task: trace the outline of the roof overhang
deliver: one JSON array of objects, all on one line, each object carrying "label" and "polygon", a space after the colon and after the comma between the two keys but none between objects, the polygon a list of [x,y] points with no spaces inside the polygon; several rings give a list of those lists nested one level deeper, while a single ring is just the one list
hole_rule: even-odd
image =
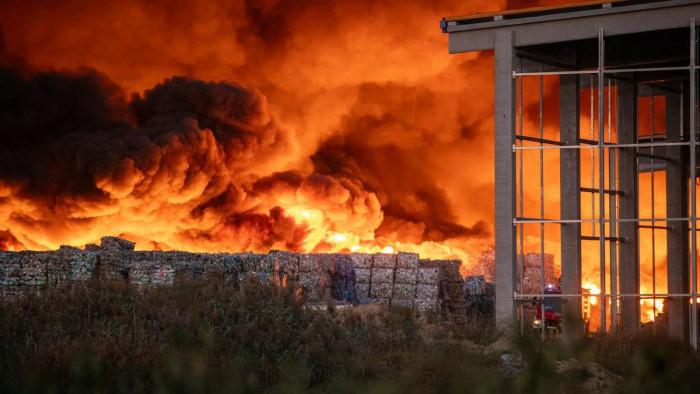
[{"label": "roof overhang", "polygon": [[512,31],[514,47],[519,47],[569,41],[597,38],[600,29],[604,29],[605,36],[628,34],[650,31],[689,27],[689,19],[694,18],[700,19],[700,0],[664,0],[652,2],[626,1],[592,2],[579,4],[568,7],[537,8],[515,13],[506,12],[460,17],[443,18],[440,24],[442,31],[448,34],[449,53],[458,53],[494,49],[494,38],[499,31]]}]

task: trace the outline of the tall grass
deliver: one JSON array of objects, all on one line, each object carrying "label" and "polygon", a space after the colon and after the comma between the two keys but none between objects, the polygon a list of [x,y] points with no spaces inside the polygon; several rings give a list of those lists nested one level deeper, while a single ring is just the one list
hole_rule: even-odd
[{"label": "tall grass", "polygon": [[[331,305],[326,311],[313,310],[293,287],[283,288],[252,279],[238,286],[214,277],[195,282],[179,282],[171,287],[134,287],[124,283],[94,282],[33,294],[0,304],[0,392],[25,393],[175,392],[290,393],[315,392],[383,392],[408,393],[483,392],[546,393],[595,391],[595,373],[589,365],[599,365],[622,377],[603,387],[612,392],[697,392],[700,380],[695,373],[700,367],[699,357],[686,346],[663,337],[617,333],[588,338],[567,348],[557,339],[542,340],[535,335],[511,335],[512,349],[493,349],[488,347],[500,334],[489,321],[474,320],[466,327],[443,324],[435,314],[418,314],[406,309],[369,306],[339,310]],[[561,369],[562,362],[575,358],[578,367]],[[515,364],[502,362],[502,352],[507,360],[516,360]]]},{"label": "tall grass", "polygon": [[[123,283],[98,282],[40,293],[0,305],[0,392],[259,392],[353,391],[362,385],[371,390],[403,392],[430,392],[442,387],[490,387],[500,385],[497,358],[479,358],[451,342],[449,328],[424,320],[419,322],[411,310],[375,308],[340,312],[331,307],[328,311],[316,311],[306,307],[306,301],[291,287],[284,288],[251,280],[238,287],[217,278],[202,281],[178,283],[171,287],[147,287],[139,289]],[[479,360],[465,364],[466,359]]]}]

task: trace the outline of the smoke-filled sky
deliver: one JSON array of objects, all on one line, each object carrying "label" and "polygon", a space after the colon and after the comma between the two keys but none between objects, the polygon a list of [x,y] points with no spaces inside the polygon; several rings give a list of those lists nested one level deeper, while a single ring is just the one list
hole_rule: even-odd
[{"label": "smoke-filled sky", "polygon": [[325,0],[319,1],[262,0],[258,1],[2,1],[0,9],[0,249],[43,249],[94,242],[104,235],[120,235],[137,242],[139,248],[223,251],[283,249],[307,251],[403,249],[435,257],[464,258],[491,245],[493,234],[493,67],[491,52],[450,55],[438,24],[440,17],[565,2],[561,1],[442,1],[434,2]]}]

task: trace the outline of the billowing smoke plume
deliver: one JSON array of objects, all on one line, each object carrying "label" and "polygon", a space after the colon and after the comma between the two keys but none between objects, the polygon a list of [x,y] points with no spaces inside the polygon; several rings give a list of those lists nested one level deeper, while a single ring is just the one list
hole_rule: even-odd
[{"label": "billowing smoke plume", "polygon": [[217,2],[106,1],[24,2],[10,0],[0,4],[0,183],[0,249],[46,248],[91,242],[106,234],[121,235],[136,241],[139,248],[206,250],[380,250],[386,246],[419,252],[428,257],[458,257],[468,262],[469,254],[491,244],[493,212],[492,131],[492,54],[448,55],[446,39],[437,26],[439,17],[519,7],[511,1],[484,6],[484,2],[447,0],[441,3],[270,0]]}]

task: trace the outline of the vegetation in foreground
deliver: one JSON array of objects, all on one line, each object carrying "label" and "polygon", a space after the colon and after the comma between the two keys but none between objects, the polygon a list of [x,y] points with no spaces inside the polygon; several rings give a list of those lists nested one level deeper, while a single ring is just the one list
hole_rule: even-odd
[{"label": "vegetation in foreground", "polygon": [[617,392],[694,392],[700,385],[700,359],[679,343],[646,334],[635,336],[612,335],[590,338],[567,349],[558,340],[539,340],[534,334],[500,339],[497,331],[486,322],[475,322],[466,328],[441,324],[430,314],[418,316],[409,310],[368,306],[344,309],[313,310],[295,290],[250,280],[238,286],[213,277],[206,281],[182,282],[170,287],[136,288],[127,284],[89,282],[83,285],[35,294],[0,304],[0,392],[234,392],[389,392],[406,393],[453,392],[509,392],[538,393],[606,391]]}]

